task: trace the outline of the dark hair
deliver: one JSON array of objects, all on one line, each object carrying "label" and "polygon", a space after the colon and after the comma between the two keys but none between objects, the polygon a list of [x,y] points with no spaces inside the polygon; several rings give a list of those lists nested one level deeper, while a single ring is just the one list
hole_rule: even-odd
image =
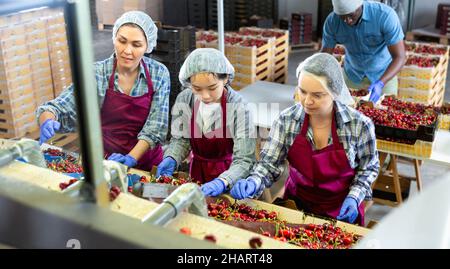
[{"label": "dark hair", "polygon": [[147,40],[148,42],[147,37],[143,29],[138,25],[137,24],[128,22],[129,23],[123,23],[125,24],[121,25],[117,31],[118,33],[118,30],[124,26],[127,26],[140,29],[142,33],[146,39],[146,42]]},{"label": "dark hair", "polygon": [[[218,73],[210,72],[206,72],[204,73],[210,74],[215,78],[219,80],[223,80],[222,81],[226,80],[229,76],[228,74]],[[188,81],[190,83],[191,83],[191,79],[189,76]]]}]

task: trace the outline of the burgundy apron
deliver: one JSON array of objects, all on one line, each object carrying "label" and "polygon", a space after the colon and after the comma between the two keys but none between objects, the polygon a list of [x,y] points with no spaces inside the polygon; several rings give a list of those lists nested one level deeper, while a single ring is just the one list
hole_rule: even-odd
[{"label": "burgundy apron", "polygon": [[195,119],[195,111],[198,111],[200,102],[196,101],[192,110],[191,125],[190,124],[191,136],[190,142],[192,149],[193,157],[190,166],[190,174],[193,179],[203,183],[208,182],[216,178],[225,171],[228,170],[232,162],[233,147],[234,143],[226,126],[226,117],[227,113],[226,106],[226,89],[221,98],[222,122],[222,127],[204,135],[197,125]]},{"label": "burgundy apron", "polygon": [[[318,215],[334,218],[338,216],[343,203],[349,192],[351,183],[356,173],[351,167],[343,147],[338,138],[336,126],[335,112],[333,108],[332,133],[333,144],[326,147],[320,150],[314,150],[306,137],[309,124],[309,115],[306,113],[301,132],[295,139],[288,153],[288,159],[290,166],[290,172],[289,177],[285,184],[285,193],[284,198],[296,201],[298,207],[308,212]],[[358,209],[359,213],[356,223],[364,226],[364,205],[362,202]]]},{"label": "burgundy apron", "polygon": [[[104,152],[107,158],[113,153],[127,154],[135,147],[138,142],[137,136],[142,129],[146,122],[151,108],[151,103],[153,99],[153,86],[151,78],[146,65],[142,60],[141,63],[144,68],[147,82],[148,92],[141,96],[133,97],[120,92],[114,91],[114,76],[117,63],[114,60],[114,67],[109,81],[109,85],[105,95],[105,99],[101,111],[101,115],[103,138]],[[148,171],[151,171],[152,167],[159,164],[162,160],[163,154],[162,147],[159,145],[153,149],[147,150],[138,161],[136,168]]]}]

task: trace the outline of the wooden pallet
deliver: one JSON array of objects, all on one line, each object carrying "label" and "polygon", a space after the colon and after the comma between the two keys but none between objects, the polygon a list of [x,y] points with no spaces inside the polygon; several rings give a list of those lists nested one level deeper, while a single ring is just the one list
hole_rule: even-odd
[{"label": "wooden pallet", "polygon": [[112,31],[114,26],[115,25],[109,24],[98,23],[98,30],[101,31]]},{"label": "wooden pallet", "polygon": [[312,50],[316,50],[316,51],[320,49],[319,44],[318,42],[310,42],[312,43],[300,44],[291,44],[289,47],[289,51],[290,53],[308,51]]},{"label": "wooden pallet", "polygon": [[440,31],[441,30],[434,28],[433,24],[423,28],[415,29],[410,32],[407,32],[406,36],[406,40],[411,41],[421,40],[432,41],[445,45],[449,45],[450,43],[449,44],[450,35],[442,35],[441,36]]}]

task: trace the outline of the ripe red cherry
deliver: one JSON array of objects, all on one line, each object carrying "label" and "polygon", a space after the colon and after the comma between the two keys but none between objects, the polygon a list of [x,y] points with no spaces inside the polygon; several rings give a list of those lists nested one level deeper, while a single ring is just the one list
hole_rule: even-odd
[{"label": "ripe red cherry", "polygon": [[204,238],[204,240],[210,241],[214,243],[218,242],[217,241],[216,237],[213,235],[206,235]]},{"label": "ripe red cherry", "polygon": [[262,239],[258,237],[254,237],[250,239],[249,244],[252,249],[256,249],[261,247],[262,245]]}]

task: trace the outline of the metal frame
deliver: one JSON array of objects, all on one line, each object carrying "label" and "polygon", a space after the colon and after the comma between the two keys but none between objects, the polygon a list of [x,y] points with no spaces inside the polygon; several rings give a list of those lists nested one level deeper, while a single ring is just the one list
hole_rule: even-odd
[{"label": "metal frame", "polygon": [[193,238],[175,231],[152,225],[145,225],[139,220],[112,211],[108,208],[102,208],[93,203],[81,202],[77,199],[53,192],[23,181],[0,176],[0,210],[1,214],[0,223],[0,244],[16,248],[148,248],[218,248],[218,246],[210,242]]},{"label": "metal frame", "polygon": [[70,56],[72,72],[72,78],[75,90],[75,101],[77,106],[78,128],[84,171],[86,182],[82,187],[80,191],[81,199],[92,202],[96,202],[101,206],[106,206],[109,204],[107,192],[107,185],[103,178],[103,148],[98,97],[93,91],[96,87],[93,65],[94,61],[92,41],[89,4],[88,1],[68,1],[65,7],[65,12]]}]

